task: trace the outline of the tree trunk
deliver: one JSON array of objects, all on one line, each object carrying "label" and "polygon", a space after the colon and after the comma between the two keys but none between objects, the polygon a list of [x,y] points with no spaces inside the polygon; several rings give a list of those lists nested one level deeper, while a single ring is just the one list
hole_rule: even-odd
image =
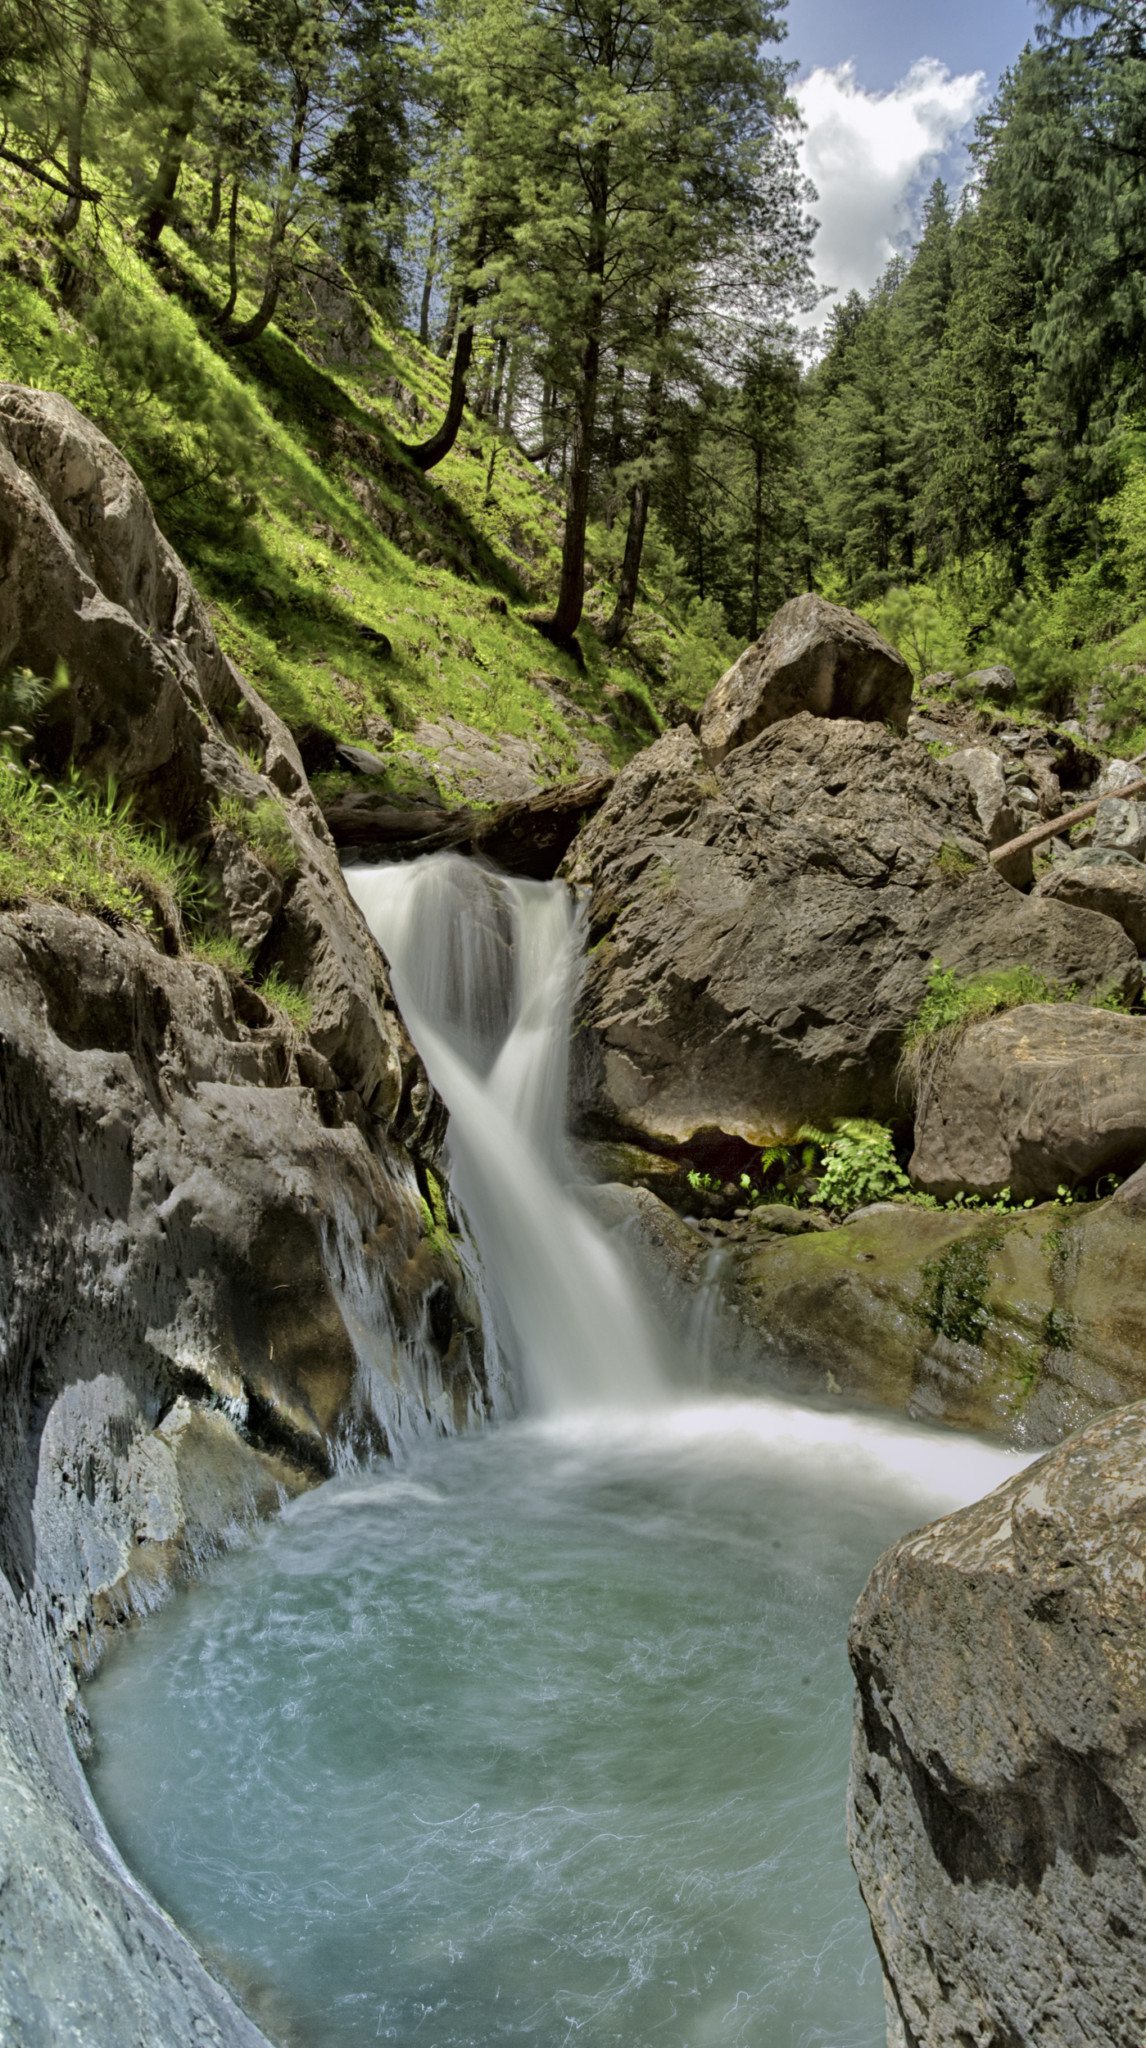
[{"label": "tree trunk", "polygon": [[439,235],[439,224],[438,213],[435,206],[432,218],[430,239],[420,307],[419,339],[422,346],[428,348],[430,344],[430,316],[436,271]]},{"label": "tree trunk", "polygon": [[221,164],[217,159],[212,173],[210,204],[205,230],[207,236],[212,236],[217,230],[221,216],[222,206],[222,191],[223,181]]},{"label": "tree trunk", "polygon": [[461,327],[455,352],[447,410],[443,423],[434,434],[420,444],[400,444],[404,454],[424,472],[429,471],[447,455],[454,446],[464,413],[467,379],[473,352],[474,328],[471,322]]},{"label": "tree trunk", "polygon": [[763,529],[763,473],[764,451],[758,444],[754,451],[753,541],[749,630],[748,636],[751,643],[759,637],[759,624]]},{"label": "tree trunk", "polygon": [[448,302],[446,320],[437,347],[437,353],[442,360],[448,359],[454,344],[459,314],[460,296],[456,286],[451,289]]},{"label": "tree trunk", "polygon": [[94,49],[94,39],[89,35],[84,42],[77,81],[75,100],[67,122],[67,172],[69,191],[65,204],[55,223],[55,231],[63,236],[72,233],[79,222],[84,186],[83,175],[83,135],[91,84]]},{"label": "tree trunk", "polygon": [[512,436],[518,386],[520,363],[520,348],[514,347],[510,353],[507,378],[502,405],[502,431],[508,436]]},{"label": "tree trunk", "polygon": [[560,645],[571,642],[581,620],[584,603],[586,536],[590,495],[592,446],[600,376],[601,342],[600,338],[601,310],[599,297],[595,298],[582,357],[577,404],[574,411],[570,441],[565,526],[558,598],[551,618],[543,623],[548,636]]},{"label": "tree trunk", "polygon": [[[629,500],[629,521],[615,607],[603,633],[604,643],[612,648],[619,645],[625,634],[635,606],[651,499],[651,483],[647,477],[634,483]],[[664,372],[658,349],[668,331],[672,310],[672,300],[666,295],[658,301],[654,321],[654,354],[647,392],[643,455],[651,456],[660,438],[664,393]]]},{"label": "tree trunk", "polygon": [[187,143],[192,129],[197,94],[193,86],[182,93],[167,129],[164,144],[149,200],[138,224],[147,251],[154,251],[170,221]]},{"label": "tree trunk", "polygon": [[624,637],[635,606],[650,502],[650,487],[647,480],[641,479],[633,485],[629,500],[629,515],[625,546],[614,609],[604,629],[602,637],[607,646],[616,648]]},{"label": "tree trunk", "polygon": [[286,168],[286,177],[280,189],[272,217],[262,297],[254,314],[236,326],[226,325],[222,338],[232,346],[246,345],[260,339],[274,317],[285,280],[283,248],[292,216],[291,208],[297,190],[310,101],[310,85],[300,78],[296,84],[292,115],[291,145]]},{"label": "tree trunk", "polygon": [[617,363],[613,388],[611,419],[606,461],[610,482],[605,514],[606,529],[611,532],[615,523],[617,508],[617,492],[615,486],[615,474],[621,461],[624,435],[625,364]]},{"label": "tree trunk", "polygon": [[508,337],[503,334],[498,340],[492,389],[489,412],[491,421],[495,428],[499,426],[501,413],[503,392],[505,387],[506,366],[509,348]]},{"label": "tree trunk", "polygon": [[238,241],[238,213],[240,189],[240,181],[236,176],[232,183],[228,212],[228,297],[214,324],[217,328],[225,330],[233,316],[239,293],[239,279],[237,249]]}]

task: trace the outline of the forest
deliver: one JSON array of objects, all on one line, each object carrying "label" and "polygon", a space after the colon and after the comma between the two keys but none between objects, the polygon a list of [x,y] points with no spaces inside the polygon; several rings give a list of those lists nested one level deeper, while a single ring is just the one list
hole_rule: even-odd
[{"label": "forest", "polygon": [[523,584],[526,626],[581,662],[625,647],[653,694],[688,699],[787,596],[809,587],[865,611],[923,675],[1007,662],[1029,706],[1054,717],[1089,714],[1132,734],[1146,634],[1146,392],[1143,388],[1143,257],[1146,250],[1146,9],[1140,0],[1032,8],[1031,39],[979,123],[965,190],[932,185],[917,243],[895,258],[870,296],[818,301],[810,267],[816,198],[803,179],[781,0],[194,0],[6,0],[0,15],[0,155],[5,213],[0,340],[6,374],[63,389],[122,442],[212,595],[222,595],[260,497],[252,385],[281,413],[301,361],[352,361],[362,335],[388,335],[404,361],[372,394],[387,414],[391,461],[432,479],[463,437],[480,453],[483,487],[470,512],[480,529],[510,476],[541,479],[560,517],[551,554]]}]

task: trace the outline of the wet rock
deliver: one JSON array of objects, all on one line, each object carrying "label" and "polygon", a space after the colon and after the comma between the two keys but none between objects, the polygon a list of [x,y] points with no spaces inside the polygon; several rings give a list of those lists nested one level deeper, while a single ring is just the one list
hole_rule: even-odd
[{"label": "wet rock", "polygon": [[802,711],[824,718],[872,719],[905,730],[913,687],[910,667],[865,620],[811,593],[788,602],[776,613],[765,632],[715,685],[701,712],[699,735],[704,759],[712,766],[774,723]]},{"label": "wet rock", "polygon": [[1146,1281],[1145,1186],[1132,1183],[1101,1203],[1049,1204],[1027,1211],[929,1210],[902,1203],[874,1205],[835,1226],[814,1210],[759,1209],[734,1230],[684,1219],[649,1189],[611,1189],[612,1215],[627,1225],[658,1290],[672,1298],[675,1327],[685,1326],[703,1289],[709,1332],[708,1366],[719,1384],[779,1388],[903,1413],[916,1420],[993,1432],[1025,1446],[1045,1447],[1125,1402],[1146,1398],[1146,1353],[1139,1309]]},{"label": "wet rock", "polygon": [[858,1690],[848,1810],[851,1849],[885,1969],[890,2043],[962,2048],[971,2042],[1019,2048],[1078,2048],[1139,2042],[1146,1997],[1146,1767],[1142,1738],[1146,1688],[1141,1589],[1146,1567],[1146,1408],[1138,1405],[1104,1419],[982,1501],[902,1541],[881,1558],[855,1611],[848,1645]]},{"label": "wet rock", "polygon": [[62,398],[0,385],[0,664],[69,674],[35,743],[46,761],[113,778],[143,819],[164,827],[215,882],[214,923],[282,971],[309,998],[310,1023],[296,1029],[248,981],[187,954],[175,908],[166,905],[161,950],[144,931],[42,902],[0,914],[0,1771],[0,2038],[116,2047],[185,2042],[252,2048],[261,2038],[118,1863],[66,1743],[64,1711],[83,1737],[74,1673],[95,1664],[106,1632],[154,1604],[249,1518],[330,1470],[342,1444],[381,1448],[395,1429],[446,1429],[486,1408],[479,1314],[461,1266],[441,1231],[427,1232],[414,1161],[398,1134],[432,1143],[433,1107],[289,734],[219,650],[206,611],[158,530],[138,478],[99,432]]},{"label": "wet rock", "polygon": [[1016,1199],[1044,1198],[1107,1173],[1125,1175],[1146,1159],[1146,1020],[1066,1003],[1024,1006],[971,1024],[950,1047],[940,1049],[923,1087],[916,1114],[915,1147],[909,1170],[916,1185],[944,1200],[962,1191],[992,1197],[1008,1186]]},{"label": "wet rock", "polygon": [[842,1115],[888,1116],[897,1109],[897,1071],[905,1028],[920,1006],[934,959],[965,972],[1025,962],[1088,993],[1113,984],[1132,993],[1140,984],[1136,949],[1109,919],[1057,903],[1021,897],[989,868],[967,794],[941,761],[876,724],[797,715],[773,726],[711,769],[691,732],[677,730],[631,761],[571,850],[563,872],[590,891],[590,953],[583,1000],[575,1102],[586,1129],[663,1149],[722,1132],[761,1146]]}]

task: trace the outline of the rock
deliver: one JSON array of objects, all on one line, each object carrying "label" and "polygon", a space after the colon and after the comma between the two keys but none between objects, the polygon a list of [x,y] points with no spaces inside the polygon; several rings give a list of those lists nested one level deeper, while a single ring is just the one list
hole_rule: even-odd
[{"label": "rock", "polygon": [[1112,984],[1133,994],[1140,980],[1135,948],[1107,918],[1049,901],[1022,898],[988,867],[966,795],[940,761],[875,724],[797,714],[736,749],[713,771],[690,732],[677,729],[631,761],[571,850],[563,872],[590,891],[590,942],[575,1079],[576,1111],[585,1131],[667,1149],[722,1132],[761,1146],[840,1115],[893,1115],[904,1030],[922,1003],[932,960],[968,972],[1023,962],[1089,993]]},{"label": "rock", "polygon": [[836,1226],[815,1210],[756,1208],[743,1226],[702,1225],[679,1215],[650,1188],[609,1188],[610,1219],[626,1225],[677,1330],[701,1313],[709,1334],[703,1367],[718,1385],[785,1390],[898,1412],[920,1421],[989,1432],[1026,1447],[1050,1445],[1123,1403],[1146,1398],[1146,1352],[1141,1319],[1142,1290],[1146,1286],[1146,1173],[1106,1200],[1004,1212],[930,1210],[903,1203],[874,1205]]},{"label": "rock", "polygon": [[[999,755],[989,747],[979,746],[958,750],[947,758],[946,766],[968,789],[988,850],[992,851],[1018,836],[1021,829],[1020,820],[1012,804],[1002,761]],[[1031,850],[1027,849],[1010,857],[1007,862],[998,864],[998,871],[1016,888],[1029,887],[1033,874]],[[1032,791],[1032,809],[1037,804]]]},{"label": "rock", "polygon": [[776,613],[765,632],[717,682],[703,707],[698,735],[705,760],[713,766],[768,727],[802,710],[823,718],[869,719],[886,723],[902,731],[906,728],[913,687],[910,667],[865,620],[811,593],[788,602]]},{"label": "rock", "polygon": [[341,1449],[384,1448],[395,1431],[448,1429],[489,1407],[477,1304],[450,1242],[426,1228],[417,1175],[428,1170],[435,1124],[427,1084],[394,1012],[384,968],[351,901],[291,736],[232,667],[128,464],[64,399],[0,385],[0,661],[51,676],[62,657],[70,678],[36,744],[44,758],[114,779],[143,819],[161,825],[217,885],[216,922],[293,980],[311,1002],[307,1030],[295,1029],[249,982],[189,954],[173,906],[159,935],[42,901],[0,913],[0,1835],[0,2038],[122,2047],[171,2042],[254,2048],[261,2038],[123,1868],[94,1811],[65,1735],[64,1709],[83,1739],[74,1670],[95,1667],[106,1631],[152,1606],[248,1519],[330,1471]]},{"label": "rock", "polygon": [[[407,760],[413,772],[426,776],[429,763],[440,798],[451,803],[505,804],[527,799],[552,786],[555,773],[564,772],[565,763],[554,755],[552,728],[539,718],[532,736],[484,733],[450,716],[433,721],[420,720],[408,740],[399,734],[391,751],[395,760]],[[570,767],[579,778],[593,778],[609,773],[612,766],[601,742],[601,729],[547,677],[530,678],[540,698],[539,712],[548,698],[574,739]]]},{"label": "rock", "polygon": [[370,749],[341,742],[336,748],[334,758],[337,767],[356,777],[384,777],[387,772],[386,764],[379,754]]},{"label": "rock", "polygon": [[1036,895],[1090,910],[1112,918],[1127,934],[1140,957],[1146,954],[1146,867],[1127,856],[1103,848],[1095,850],[1099,858],[1077,856],[1070,863],[1056,866],[1040,878],[1035,890]]},{"label": "rock", "polygon": [[1136,1017],[1066,1003],[1025,1006],[971,1023],[949,1048],[940,1049],[921,1092],[910,1171],[916,1185],[944,1200],[961,1191],[992,1197],[1008,1186],[1017,1200],[1051,1197],[1062,1183],[1072,1188],[1106,1173],[1126,1175],[1146,1159],[1146,1021]]},{"label": "rock", "polygon": [[977,1504],[904,1539],[879,1560],[855,1612],[848,1645],[858,1691],[849,1800],[849,1841],[885,1971],[890,2043],[942,2048],[1084,2048],[1140,2042],[1146,2001],[1146,1762],[1142,1739],[1146,1684],[1141,1592],[1146,1569],[1146,1410],[1140,1404],[1102,1420]]},{"label": "rock", "polygon": [[1014,673],[1009,667],[1000,664],[973,671],[966,675],[957,685],[958,693],[969,697],[982,699],[994,705],[1005,707],[1011,705],[1017,697],[1018,687]]},{"label": "rock", "polygon": [[1094,793],[1105,798],[1095,815],[1094,842],[1096,846],[1126,852],[1139,861],[1146,858],[1146,803],[1118,796],[1118,791],[1141,779],[1141,767],[1116,758],[1108,763],[1097,783]]}]

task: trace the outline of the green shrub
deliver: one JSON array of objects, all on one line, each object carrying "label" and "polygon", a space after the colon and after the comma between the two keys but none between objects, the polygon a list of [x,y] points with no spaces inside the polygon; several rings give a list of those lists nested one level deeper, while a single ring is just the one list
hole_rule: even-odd
[{"label": "green shrub", "polygon": [[824,1145],[822,1174],[811,1202],[843,1216],[867,1204],[908,1196],[911,1192],[910,1183],[896,1156],[890,1128],[868,1120],[842,1119]]},{"label": "green shrub", "polygon": [[936,960],[930,969],[927,991],[919,1011],[908,1028],[904,1043],[909,1054],[940,1033],[962,1028],[978,1018],[999,1013],[1023,1005],[1074,1001],[1078,987],[1054,982],[1025,965],[994,969],[963,979],[955,969],[946,969]]}]

